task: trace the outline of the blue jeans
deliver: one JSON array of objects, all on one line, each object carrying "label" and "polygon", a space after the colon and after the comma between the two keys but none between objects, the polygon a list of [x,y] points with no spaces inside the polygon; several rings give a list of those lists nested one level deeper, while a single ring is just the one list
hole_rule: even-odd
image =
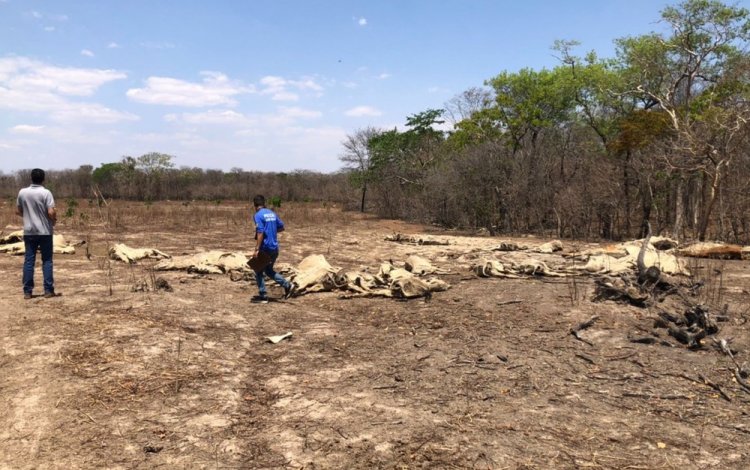
[{"label": "blue jeans", "polygon": [[34,287],[34,272],[37,250],[41,251],[42,263],[42,269],[44,281],[44,289],[45,293],[54,293],[53,264],[53,235],[24,235],[25,253],[25,259],[23,269],[23,290],[25,294],[31,294]]},{"label": "blue jeans", "polygon": [[280,285],[285,288],[289,286],[289,282],[280,274],[274,271],[274,265],[278,257],[279,253],[278,251],[267,251],[266,253],[270,255],[271,261],[261,273],[256,272],[255,274],[260,296],[265,296],[267,295],[264,279],[264,275],[266,275]]}]

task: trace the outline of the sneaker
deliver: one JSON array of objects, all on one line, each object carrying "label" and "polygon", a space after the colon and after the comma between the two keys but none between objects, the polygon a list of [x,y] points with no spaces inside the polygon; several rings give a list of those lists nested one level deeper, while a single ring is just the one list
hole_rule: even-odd
[{"label": "sneaker", "polygon": [[264,304],[268,303],[269,299],[266,295],[260,296],[262,295],[256,295],[251,298],[251,303]]},{"label": "sneaker", "polygon": [[295,294],[297,289],[297,285],[296,284],[292,282],[287,285],[284,289],[284,294],[283,298],[286,299],[293,297]]},{"label": "sneaker", "polygon": [[32,299],[32,294],[30,293],[24,293],[24,298],[25,300]]},{"label": "sneaker", "polygon": [[54,292],[45,292],[44,294],[44,298],[51,298],[56,297],[56,293]]}]

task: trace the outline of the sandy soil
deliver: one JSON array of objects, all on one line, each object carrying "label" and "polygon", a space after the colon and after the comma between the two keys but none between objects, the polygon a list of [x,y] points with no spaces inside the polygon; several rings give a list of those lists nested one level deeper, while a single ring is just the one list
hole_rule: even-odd
[{"label": "sandy soil", "polygon": [[[414,252],[453,272],[443,276],[453,287],[426,300],[340,299],[336,293],[312,294],[266,305],[249,304],[255,285],[223,275],[195,275],[182,272],[158,273],[174,288],[173,292],[133,292],[131,287],[154,277],[149,261],[132,266],[106,261],[107,242],[156,247],[174,255],[204,249],[248,250],[247,227],[226,222],[192,232],[131,224],[108,230],[70,225],[59,228],[70,238],[89,238],[89,251],[54,258],[58,298],[23,300],[20,283],[22,258],[0,254],[0,372],[0,468],[482,468],[486,469],[555,468],[750,468],[750,395],[734,380],[732,360],[707,343],[703,349],[689,350],[663,334],[664,344],[635,344],[629,339],[652,332],[656,310],[609,302],[592,302],[593,279],[481,279],[451,261],[465,253],[483,253],[500,239],[456,235],[391,221],[342,214],[348,223],[313,217],[321,223],[290,224],[283,240],[281,262],[296,263],[308,254],[322,253],[337,267],[376,267],[383,260],[401,261]],[[729,310],[718,337],[730,339],[740,364],[749,356],[750,262],[702,261],[691,264],[707,280],[702,300]],[[384,241],[392,232],[425,233],[451,239],[450,246],[414,246]],[[600,319],[576,340],[569,328],[595,315]],[[264,337],[292,332],[291,338],[272,345]],[[565,242],[567,251],[583,244]]]}]

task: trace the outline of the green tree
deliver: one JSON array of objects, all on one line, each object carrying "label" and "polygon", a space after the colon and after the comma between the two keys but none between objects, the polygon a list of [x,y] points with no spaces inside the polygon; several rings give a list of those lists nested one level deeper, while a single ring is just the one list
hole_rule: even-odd
[{"label": "green tree", "polygon": [[444,142],[445,136],[444,132],[434,127],[445,122],[440,119],[443,109],[429,109],[425,111],[407,117],[405,126],[409,129],[404,132],[400,132],[396,129],[379,133],[370,139],[370,149],[373,166],[379,177],[389,176],[398,179],[400,183],[418,186],[423,184],[422,179],[426,170],[436,163],[440,155],[440,145]]},{"label": "green tree", "polygon": [[122,162],[114,162],[112,163],[105,163],[93,170],[92,176],[92,180],[98,192],[105,197],[123,197],[121,190],[124,186],[126,176],[132,169]]},{"label": "green tree", "polygon": [[558,67],[552,70],[544,69],[537,71],[526,68],[515,73],[503,72],[487,82],[495,91],[495,107],[501,128],[509,139],[513,150],[517,151],[522,147],[524,139],[528,136],[533,147],[541,130],[568,120],[572,111],[575,94],[570,81],[563,76],[572,73],[567,69]]},{"label": "green tree", "polygon": [[138,157],[135,161],[135,169],[143,174],[145,178],[145,193],[144,197],[148,200],[159,199],[163,193],[161,185],[165,173],[174,167],[173,160],[173,156],[156,152],[151,152]]},{"label": "green tree", "polygon": [[696,233],[699,239],[705,239],[715,201],[727,171],[737,154],[734,144],[750,115],[745,99],[735,99],[747,93],[747,79],[733,71],[748,59],[742,51],[750,38],[750,20],[747,9],[731,6],[712,0],[687,0],[662,10],[662,19],[671,26],[672,34],[668,37],[656,34],[621,39],[617,42],[618,56],[623,65],[623,72],[630,85],[629,95],[639,98],[645,103],[645,107],[658,109],[668,115],[674,135],[670,151],[664,154],[666,163],[671,170],[679,174],[674,226],[674,231],[679,234],[682,228],[683,206],[682,181],[694,174],[699,174],[703,182]]},{"label": "green tree", "polygon": [[382,132],[374,127],[368,127],[359,129],[352,134],[348,135],[343,143],[344,153],[340,156],[340,160],[344,165],[344,169],[349,172],[350,182],[357,188],[361,189],[361,196],[360,211],[365,213],[368,186],[375,178],[375,169],[370,147],[370,141]]}]

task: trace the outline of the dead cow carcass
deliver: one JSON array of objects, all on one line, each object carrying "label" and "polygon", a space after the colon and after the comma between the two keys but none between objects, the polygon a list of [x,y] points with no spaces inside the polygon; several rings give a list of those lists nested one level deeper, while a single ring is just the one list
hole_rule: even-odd
[{"label": "dead cow carcass", "polygon": [[153,248],[133,248],[119,242],[109,249],[109,255],[111,259],[125,262],[129,264],[133,264],[142,259],[167,259],[171,256],[161,251]]},{"label": "dead cow carcass", "polygon": [[[354,293],[344,296],[349,297],[361,296],[372,297],[377,296],[403,298],[412,298],[428,296],[433,292],[445,290],[450,287],[446,282],[435,278],[423,279],[406,269],[396,267],[389,263],[384,263],[376,275],[369,274],[365,271],[350,271],[337,269],[330,265],[322,255],[311,255],[304,259],[295,270],[292,280],[297,286],[298,296],[306,293],[336,290],[345,290]],[[432,271],[436,269],[427,261],[423,259],[411,258],[411,267],[419,271]]]},{"label": "dead cow carcass", "polygon": [[[5,236],[0,239],[0,253],[9,253],[15,255],[21,255],[25,254],[25,245],[23,241],[23,231],[15,231]],[[53,252],[56,254],[75,254],[75,247],[85,243],[81,242],[76,244],[69,243],[62,234],[55,234],[53,237]]]},{"label": "dead cow carcass", "polygon": [[573,268],[595,274],[618,274],[636,271],[638,256],[644,248],[643,261],[646,268],[656,266],[663,273],[675,275],[689,275],[689,271],[684,262],[680,260],[670,251],[659,250],[656,246],[674,246],[656,237],[652,237],[652,239],[644,244],[644,239],[636,240],[601,248],[597,248],[573,254],[572,256],[587,263],[583,266],[577,266]]},{"label": "dead cow carcass", "polygon": [[744,246],[730,244],[711,242],[699,242],[677,250],[681,256],[702,258],[746,260],[750,258],[750,246]]},{"label": "dead cow carcass", "polygon": [[251,271],[247,264],[248,259],[243,253],[235,252],[227,252],[214,250],[212,251],[202,252],[191,255],[175,256],[170,259],[164,259],[155,265],[154,269],[158,271],[167,270],[186,270],[189,272],[204,274],[220,274],[238,271]]}]

